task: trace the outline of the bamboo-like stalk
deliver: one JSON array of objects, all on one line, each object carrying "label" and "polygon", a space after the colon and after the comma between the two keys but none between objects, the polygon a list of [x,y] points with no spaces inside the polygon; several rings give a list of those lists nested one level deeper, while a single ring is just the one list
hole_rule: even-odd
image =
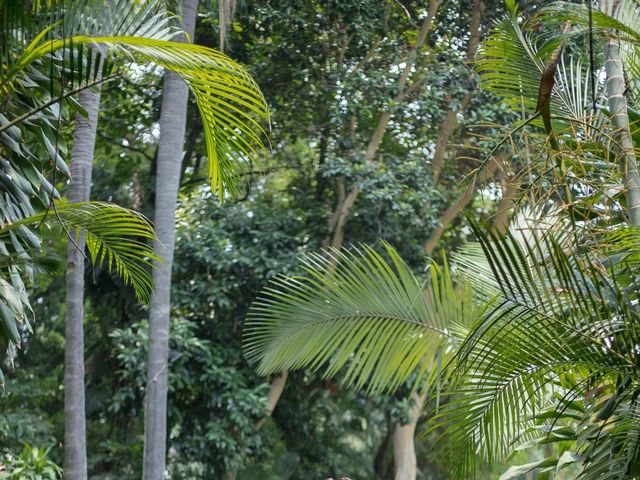
[{"label": "bamboo-like stalk", "polygon": [[[85,398],[84,337],[84,308],[85,240],[82,233],[75,239],[73,230],[67,250],[66,283],[65,351],[64,386],[64,476],[66,480],[87,480],[87,460]],[[87,118],[77,113],[70,167],[71,181],[69,185],[68,197],[71,202],[85,202],[90,200],[92,177],[92,168],[100,104],[99,84],[93,89],[82,89],[78,95],[78,102],[87,111]],[[103,56],[105,52],[104,47],[97,47],[92,54],[95,60],[98,50]],[[98,65],[97,79],[101,79],[101,65]]]},{"label": "bamboo-like stalk", "polygon": [[606,81],[606,88],[609,108],[611,116],[611,121],[615,129],[614,136],[617,140],[620,151],[620,165],[623,173],[627,204],[628,220],[631,225],[640,225],[640,180],[634,144],[631,134],[626,95],[626,85],[623,64],[620,53],[620,40],[613,38],[607,38],[604,45]]},{"label": "bamboo-like stalk", "polygon": [[[155,225],[158,239],[155,243],[155,251],[161,255],[163,262],[156,262],[153,272],[154,292],[151,300],[149,318],[149,354],[147,364],[147,384],[145,402],[145,418],[143,476],[144,480],[164,480],[166,461],[168,371],[169,336],[172,267],[175,241],[175,213],[180,180],[182,154],[186,128],[187,106],[189,91],[187,85],[176,73],[167,71],[165,76],[160,121],[160,134],[157,161],[155,208]],[[190,37],[194,35],[198,0],[184,0],[182,9],[184,30]]]}]

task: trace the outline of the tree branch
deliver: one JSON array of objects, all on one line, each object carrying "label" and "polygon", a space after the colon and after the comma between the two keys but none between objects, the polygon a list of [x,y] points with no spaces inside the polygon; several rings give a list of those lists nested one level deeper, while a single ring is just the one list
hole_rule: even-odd
[{"label": "tree branch", "polygon": [[[432,176],[432,185],[437,185],[440,177],[447,148],[450,138],[458,127],[458,113],[463,115],[470,102],[472,97],[473,89],[470,88],[455,108],[451,104],[444,120],[440,126],[438,133],[434,155],[432,162],[433,173]],[[481,34],[481,22],[486,7],[482,0],[475,0],[473,7],[473,11],[470,24],[470,34],[467,51],[468,63],[474,63]],[[473,71],[469,71],[469,76],[471,81],[473,75]]]},{"label": "tree branch", "polygon": [[484,164],[482,168],[473,175],[470,182],[463,192],[440,216],[437,227],[425,243],[423,248],[426,254],[431,256],[438,242],[448,227],[470,203],[476,195],[477,187],[485,182],[492,175],[502,162],[497,159],[493,159],[493,161]]},{"label": "tree branch", "polygon": [[118,146],[134,152],[138,153],[142,155],[150,161],[153,161],[153,156],[148,153],[142,149],[129,145],[121,144],[118,140],[103,132],[98,131],[98,136],[103,139],[108,141]]},{"label": "tree branch", "polygon": [[[418,81],[407,89],[405,88],[417,57],[418,52],[424,44],[431,27],[438,8],[443,0],[429,0],[428,13],[420,29],[418,36],[405,61],[405,65],[397,81],[398,93],[395,99],[404,100],[412,93],[419,88],[422,83]],[[342,245],[344,234],[344,226],[360,191],[355,184],[343,202],[339,203],[334,213],[335,221],[335,228],[331,246]],[[372,161],[378,151],[391,117],[391,108],[387,108],[380,116],[376,127],[368,143],[365,155],[365,162]]]}]

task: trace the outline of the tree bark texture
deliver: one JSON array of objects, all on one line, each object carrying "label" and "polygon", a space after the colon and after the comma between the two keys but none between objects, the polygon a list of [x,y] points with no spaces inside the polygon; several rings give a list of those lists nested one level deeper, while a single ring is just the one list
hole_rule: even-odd
[{"label": "tree bark texture", "polygon": [[492,230],[498,235],[503,235],[507,232],[509,224],[509,213],[515,202],[520,189],[520,185],[518,181],[505,175],[505,177],[502,182],[502,194],[497,206],[497,210],[492,220]]},{"label": "tree bark texture", "polygon": [[393,435],[393,447],[395,470],[394,480],[415,480],[417,476],[417,462],[415,450],[415,431],[420,417],[420,413],[426,400],[426,395],[422,394],[414,393],[412,397],[413,404],[410,410],[410,421],[405,424],[396,424]]},{"label": "tree bark texture", "polygon": [[[269,391],[267,395],[266,407],[267,415],[271,416],[284,390],[288,376],[288,371],[286,370],[278,375],[271,378]],[[256,425],[257,430],[261,428],[266,420],[266,418],[262,418]]]},{"label": "tree bark texture", "polygon": [[[166,464],[168,367],[171,275],[175,241],[175,215],[186,126],[188,87],[175,73],[167,71],[165,74],[160,119],[160,134],[158,150],[155,197],[155,226],[158,239],[155,243],[155,248],[162,258],[164,263],[157,263],[153,272],[155,290],[151,298],[149,324],[149,353],[147,367],[147,384],[145,400],[145,420],[143,474],[143,480],[163,480]],[[184,29],[191,38],[194,34],[198,0],[184,0],[182,9]]]},{"label": "tree bark texture", "polygon": [[[64,479],[69,480],[87,480],[87,455],[85,410],[84,321],[84,277],[85,267],[84,260],[85,240],[82,234],[74,242],[69,241],[67,251],[66,282],[65,353],[64,386]],[[92,166],[100,103],[100,92],[97,87],[92,90],[82,90],[78,96],[78,101],[85,109],[89,116],[76,115],[76,122],[70,166],[71,181],[69,186],[68,197],[71,202],[84,202],[90,199],[92,176]],[[71,236],[75,239],[75,231],[70,231]]]},{"label": "tree bark texture", "polygon": [[[624,178],[629,224],[634,225],[640,225],[640,179],[633,140],[631,135],[626,96],[626,85],[623,64],[620,53],[620,43],[618,39],[610,38],[605,41],[604,50],[605,56],[606,88],[612,123],[615,129],[614,136],[617,141],[621,156],[620,162]],[[614,1],[614,8],[617,3]]]}]

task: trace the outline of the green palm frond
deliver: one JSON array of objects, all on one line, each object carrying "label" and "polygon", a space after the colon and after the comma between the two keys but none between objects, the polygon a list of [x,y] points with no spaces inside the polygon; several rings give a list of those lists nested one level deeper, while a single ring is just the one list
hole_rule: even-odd
[{"label": "green palm frond", "polygon": [[[117,53],[133,61],[151,62],[175,72],[186,82],[194,96],[203,121],[212,189],[217,190],[221,200],[227,191],[233,193],[240,178],[246,173],[260,168],[263,139],[267,136],[261,124],[269,119],[265,100],[258,86],[244,68],[222,53],[206,47],[170,41],[177,31],[169,25],[172,17],[162,10],[163,2],[127,2],[117,1],[115,6],[102,2],[97,14],[89,8],[76,10],[66,7],[64,28],[58,34],[55,25],[43,29],[20,51],[17,59],[9,66],[3,66],[0,76],[0,92],[6,95],[19,86],[35,62],[49,58],[57,52],[62,52],[62,59],[71,63],[68,76],[87,83],[93,79],[101,60],[99,55],[90,55],[90,46],[103,45],[109,48],[110,53]],[[0,132],[9,128],[16,119],[11,119],[0,127]],[[125,14],[114,9],[121,4]],[[91,9],[98,8],[92,2]]]},{"label": "green palm frond", "polygon": [[[30,310],[28,302],[25,302],[23,296],[23,285],[20,283],[10,282],[4,279],[0,279],[0,340],[3,351],[13,344],[19,344],[20,338],[19,325],[25,322],[27,314]],[[13,278],[17,273],[17,268],[12,275]]]},{"label": "green palm frond", "polygon": [[[618,38],[621,43],[620,50],[620,56],[631,79],[637,79],[640,73],[640,15],[638,11],[638,3],[634,0],[607,1],[599,2],[599,8],[593,8],[591,14],[592,31],[594,36],[592,41],[600,41],[602,37]],[[568,35],[589,35],[589,8],[584,5],[565,2],[554,2],[542,9],[539,15],[540,20],[547,23],[563,22],[573,24],[573,29]],[[626,86],[635,94],[639,93],[637,82],[632,81]]]},{"label": "green palm frond", "polygon": [[[515,112],[533,115],[537,110],[542,76],[547,62],[562,42],[558,35],[544,37],[537,33],[536,24],[522,21],[520,11],[512,4],[506,17],[497,23],[486,40],[481,45],[476,65],[482,87],[505,101]],[[552,114],[582,121],[588,112],[588,97],[589,71],[580,57],[572,52],[567,58],[561,55],[554,76],[554,84],[550,100]]]},{"label": "green palm frond", "polygon": [[[498,291],[481,320],[471,327],[452,365],[445,395],[449,399],[432,421],[431,428],[443,432],[439,452],[460,478],[470,478],[477,472],[478,460],[493,462],[505,459],[516,444],[532,440],[536,418],[546,409],[563,407],[557,403],[558,393],[572,397],[588,398],[590,389],[618,376],[640,379],[635,361],[640,335],[634,304],[635,292],[628,293],[620,283],[622,279],[607,272],[595,253],[575,251],[570,239],[547,229],[517,239],[513,233],[500,239],[475,227],[484,255],[477,254],[461,266],[468,278],[491,278],[486,284]],[[611,454],[612,433],[606,431],[598,438],[591,437],[585,445],[606,449]],[[559,381],[568,375],[576,376],[581,380],[568,387]],[[630,433],[626,431],[618,436],[626,441]],[[585,472],[590,471],[589,460],[584,459]],[[625,394],[631,395],[632,387]]]},{"label": "green palm frond", "polygon": [[63,232],[72,232],[76,241],[80,233],[84,235],[88,252],[94,266],[104,265],[111,271],[122,279],[125,284],[132,286],[139,300],[148,302],[153,288],[150,270],[154,261],[161,261],[160,257],[148,244],[148,240],[156,239],[152,226],[144,216],[131,210],[112,204],[101,202],[68,203],[57,202],[55,212],[40,213],[6,226],[0,229],[0,238],[10,236],[15,230],[29,226],[35,226],[42,223],[51,228],[62,228]]},{"label": "green palm frond", "polygon": [[160,257],[148,244],[148,240],[156,239],[152,226],[142,215],[116,205],[100,202],[73,203],[57,202],[55,211],[42,212],[2,226],[0,230],[0,265],[4,273],[0,281],[0,351],[21,343],[21,332],[30,330],[30,318],[32,311],[23,278],[33,279],[33,274],[51,266],[50,257],[43,258],[39,235],[34,234],[38,227],[57,229],[64,235],[71,234],[75,242],[82,233],[94,268],[103,265],[122,279],[125,284],[132,286],[139,300],[148,301],[153,288],[151,270],[154,261],[161,261]]},{"label": "green palm frond", "polygon": [[366,386],[371,391],[393,391],[417,371],[419,383],[425,374],[443,340],[451,336],[456,324],[462,324],[477,315],[470,288],[454,287],[448,269],[432,268],[428,282],[420,282],[389,244],[384,244],[384,252],[389,261],[369,246],[362,246],[353,252],[332,250],[323,254],[310,254],[303,259],[304,277],[279,277],[264,291],[252,307],[246,327],[244,344],[247,358],[258,363],[258,371],[264,375],[287,369],[307,368],[322,371],[326,377],[335,376],[344,369],[344,381],[359,388]]},{"label": "green palm frond", "polygon": [[[571,118],[578,119],[582,119],[592,108],[593,100],[590,95],[590,67],[579,55],[572,55],[568,60],[565,55],[561,57],[556,78],[557,88],[567,100],[565,104]],[[600,85],[596,83],[596,102],[600,95]]]},{"label": "green palm frond", "polygon": [[345,371],[346,382],[375,391],[394,389],[416,370],[421,373],[438,347],[446,341],[450,354],[439,384],[441,400],[427,423],[427,431],[439,435],[433,458],[445,463],[458,479],[476,478],[484,465],[504,461],[517,448],[553,443],[562,444],[563,454],[509,470],[503,478],[513,478],[524,471],[559,471],[580,461],[582,479],[600,478],[603,470],[623,478],[637,469],[640,432],[637,401],[640,396],[640,370],[637,365],[637,351],[640,340],[636,271],[640,257],[637,229],[614,227],[597,243],[589,236],[581,238],[566,219],[557,212],[519,217],[503,238],[474,225],[479,242],[466,247],[454,256],[455,278],[460,286],[455,287],[448,269],[440,271],[433,266],[429,281],[421,284],[390,247],[385,246],[390,262],[367,246],[352,253],[335,251],[307,257],[304,263],[305,277],[279,277],[253,305],[245,336],[246,353],[264,375],[288,368],[323,369],[328,377]]},{"label": "green palm frond", "polygon": [[193,93],[202,118],[209,160],[209,175],[213,190],[217,189],[221,200],[226,189],[234,193],[236,183],[244,173],[252,170],[260,164],[260,151],[264,146],[262,140],[266,134],[260,122],[269,119],[265,100],[258,86],[245,69],[225,55],[212,49],[196,45],[128,37],[74,37],[71,41],[91,43],[96,42],[117,48],[176,72],[187,84]]},{"label": "green palm frond", "polygon": [[524,107],[529,115],[534,115],[541,76],[544,68],[544,60],[538,52],[537,41],[530,33],[523,29],[519,22],[517,9],[513,5],[507,16],[497,23],[488,37],[481,45],[479,51],[479,58],[476,64],[476,68],[480,75],[480,85],[486,90],[495,94],[504,99],[514,110],[519,111]]},{"label": "green palm frond", "polygon": [[[101,0],[79,0],[72,2],[50,2],[35,4],[30,7],[27,2],[4,1],[0,6],[0,12],[7,22],[2,32],[4,41],[0,47],[0,55],[3,61],[0,71],[0,90],[4,95],[16,89],[29,86],[32,82],[29,78],[30,67],[33,63],[35,53],[40,58],[46,58],[37,53],[37,47],[51,40],[64,40],[78,35],[91,36],[132,36],[169,41],[180,32],[174,25],[174,16],[168,13],[163,0],[116,0],[108,2]],[[62,47],[54,48],[48,52],[48,57],[60,57],[66,63],[53,66],[54,71],[64,67],[64,78],[71,89],[90,82],[92,74],[97,73],[97,65],[104,59],[92,58],[91,52],[81,46],[75,49],[72,43],[65,43]]]},{"label": "green palm frond", "polygon": [[593,480],[604,478],[635,479],[640,471],[640,413],[638,404],[634,397],[638,397],[637,386],[630,389],[621,389],[622,384],[618,381],[610,383],[610,388],[598,396],[598,402],[593,402],[593,406],[586,414],[593,413],[596,421],[583,424],[577,434],[583,465],[579,480]]},{"label": "green palm frond", "polygon": [[[592,8],[592,21],[595,33],[605,32],[607,36],[617,37],[626,42],[640,44],[640,21],[637,10],[638,6],[636,0],[606,0],[598,3],[600,8]],[[556,22],[569,22],[575,25],[585,28],[589,25],[589,13],[587,5],[561,1],[552,3],[541,11],[541,18]]]},{"label": "green palm frond", "polygon": [[[180,32],[176,25],[176,17],[168,12],[166,0],[113,0],[106,2],[99,0],[81,0],[75,2],[71,7],[67,5],[58,9],[58,14],[65,14],[60,24],[64,27],[63,36],[70,37],[82,32],[89,36],[133,36],[163,40],[170,40]],[[51,16],[51,8],[49,7],[46,12]]]}]

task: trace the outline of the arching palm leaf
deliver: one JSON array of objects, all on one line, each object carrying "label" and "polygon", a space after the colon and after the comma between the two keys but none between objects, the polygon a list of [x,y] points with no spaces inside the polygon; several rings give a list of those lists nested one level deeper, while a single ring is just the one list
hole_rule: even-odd
[{"label": "arching palm leaf", "polygon": [[[55,25],[41,31],[20,53],[10,65],[3,65],[0,81],[0,92],[7,94],[17,87],[35,62],[42,60],[59,51],[67,54],[71,62],[70,77],[87,82],[91,73],[97,71],[82,56],[75,53],[96,44],[108,45],[111,52],[118,52],[138,61],[151,62],[174,71],[186,82],[193,93],[203,120],[212,189],[217,189],[220,199],[224,198],[225,190],[234,191],[238,178],[260,164],[259,150],[263,148],[264,129],[260,123],[268,119],[266,104],[258,86],[245,69],[225,55],[210,48],[169,41],[176,31],[169,24],[170,17],[162,9],[163,2],[119,2],[114,5],[102,2],[89,2],[91,10],[84,1],[76,8],[67,6],[62,11],[66,23],[61,24],[62,34],[56,35]],[[14,124],[9,120],[0,126],[0,133]],[[95,13],[96,5],[102,5]],[[94,58],[94,62],[100,62],[99,58]],[[122,11],[116,10],[120,4]]]},{"label": "arching palm leaf", "polygon": [[[10,239],[13,232],[28,227],[46,227],[52,229],[60,229],[62,233],[74,232],[75,238],[82,233],[85,237],[88,251],[93,264],[97,267],[104,263],[109,270],[121,277],[125,284],[132,286],[140,300],[147,301],[153,288],[149,270],[153,261],[160,258],[148,244],[148,240],[155,240],[156,236],[152,226],[146,218],[137,212],[105,202],[91,202],[75,203],[57,202],[55,212],[43,212],[23,219],[0,229],[0,240],[4,242]],[[39,248],[39,239],[34,235],[34,248]]]},{"label": "arching palm leaf", "polygon": [[257,361],[260,374],[269,374],[285,369],[307,368],[323,371],[325,376],[334,376],[345,368],[344,381],[359,388],[365,386],[372,391],[392,391],[418,371],[418,382],[422,379],[439,346],[445,338],[452,336],[452,329],[476,315],[470,289],[454,287],[447,269],[440,271],[433,266],[428,282],[420,282],[391,246],[384,244],[386,259],[370,247],[362,246],[353,252],[331,250],[324,255],[312,254],[303,259],[304,277],[278,277],[252,306],[245,332],[245,352],[250,361]]},{"label": "arching palm leaf", "polygon": [[209,160],[209,174],[213,189],[218,189],[219,196],[222,200],[225,190],[234,191],[236,183],[243,173],[251,170],[261,162],[259,151],[263,146],[262,139],[265,134],[260,122],[268,118],[266,103],[256,83],[244,69],[225,55],[209,48],[195,45],[144,39],[136,37],[74,37],[71,41],[91,43],[96,42],[118,48],[176,72],[187,83],[194,95],[202,118]]},{"label": "arching palm leaf", "polygon": [[17,228],[43,224],[50,228],[61,228],[64,233],[74,232],[76,240],[80,233],[84,235],[88,251],[93,265],[97,267],[103,264],[111,271],[122,279],[124,283],[133,287],[139,300],[148,301],[153,288],[150,272],[154,260],[161,261],[159,256],[148,243],[156,238],[153,228],[147,219],[139,213],[110,203],[98,202],[71,203],[59,202],[56,206],[56,212],[42,213],[23,219],[0,230],[0,238]]},{"label": "arching palm leaf", "polygon": [[63,236],[72,231],[75,238],[82,233],[85,237],[90,258],[95,267],[104,265],[123,280],[125,284],[132,286],[141,301],[148,301],[153,287],[150,272],[154,260],[160,260],[158,256],[148,244],[147,240],[156,238],[151,224],[140,214],[113,204],[98,202],[90,202],[73,204],[61,202],[56,205],[56,212],[40,213],[0,228],[0,264],[4,265],[7,258],[6,266],[9,280],[0,279],[0,341],[5,348],[12,344],[20,344],[19,324],[24,323],[29,326],[27,315],[30,309],[25,287],[22,280],[22,273],[34,274],[34,267],[38,266],[37,256],[40,249],[39,237],[31,233],[30,237],[33,241],[30,249],[25,249],[22,244],[15,240],[15,233],[30,227],[41,227],[59,229]]},{"label": "arching palm leaf", "polygon": [[546,215],[549,225],[537,219],[516,222],[503,239],[474,226],[480,243],[470,245],[454,256],[456,277],[465,288],[459,297],[447,270],[433,270],[430,282],[422,285],[387,245],[388,262],[367,246],[354,253],[330,252],[329,256],[312,255],[305,260],[306,277],[278,278],[254,305],[247,327],[245,345],[248,358],[257,361],[263,375],[287,368],[324,368],[325,376],[345,371],[346,382],[376,390],[393,389],[413,372],[420,370],[446,338],[454,353],[445,369],[441,406],[429,420],[428,430],[440,435],[435,454],[459,478],[475,478],[481,465],[505,460],[516,447],[539,443],[567,442],[574,449],[564,455],[508,471],[505,479],[525,470],[560,469],[578,461],[582,463],[582,478],[597,478],[604,471],[627,476],[638,463],[638,419],[636,402],[640,392],[640,372],[636,359],[640,340],[634,270],[638,260],[637,244],[638,230],[617,228],[603,238],[604,250],[591,250],[565,223],[555,215]]},{"label": "arching palm leaf", "polygon": [[[505,459],[515,445],[531,439],[536,433],[536,420],[546,409],[552,411],[547,427],[552,428],[561,416],[567,400],[588,399],[590,411],[608,420],[613,413],[601,416],[618,378],[628,378],[628,384],[618,391],[612,411],[624,418],[619,428],[612,425],[605,428],[585,415],[578,450],[583,452],[584,478],[594,478],[603,467],[601,458],[597,462],[593,455],[606,455],[610,472],[613,464],[630,466],[636,459],[635,449],[620,447],[637,441],[638,424],[624,412],[633,412],[631,399],[638,386],[640,375],[635,360],[640,335],[634,303],[638,295],[623,288],[624,281],[618,274],[608,273],[595,255],[589,252],[577,253],[572,250],[572,243],[559,243],[557,234],[539,231],[534,244],[522,237],[518,242],[512,235],[500,240],[476,228],[486,259],[475,268],[472,261],[465,264],[468,276],[486,277],[489,264],[499,292],[481,320],[471,328],[453,364],[445,397],[450,398],[434,419],[430,427],[444,432],[440,452],[460,478],[469,478],[475,474],[478,458],[491,462]],[[612,245],[621,245],[621,239],[629,240],[628,231],[619,230],[611,239]],[[577,379],[570,384],[565,383],[567,376]],[[557,465],[547,462],[543,466]]]},{"label": "arching palm leaf", "polygon": [[[481,86],[506,101],[514,111],[531,116],[537,111],[542,77],[545,67],[551,56],[558,53],[553,51],[561,44],[559,34],[546,38],[536,33],[535,24],[521,21],[521,16],[514,2],[508,2],[508,15],[495,25],[491,33],[481,46],[477,63]],[[550,101],[553,114],[581,120],[588,114],[587,104],[589,73],[578,55],[572,54],[567,60],[561,56],[554,74],[554,83]]]}]

